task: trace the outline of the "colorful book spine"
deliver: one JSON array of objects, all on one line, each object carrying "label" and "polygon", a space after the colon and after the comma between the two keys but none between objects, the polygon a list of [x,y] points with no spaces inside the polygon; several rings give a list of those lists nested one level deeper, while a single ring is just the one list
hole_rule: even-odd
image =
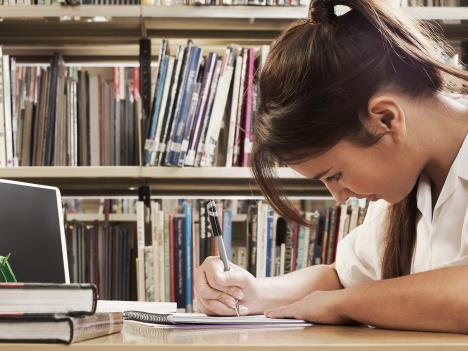
[{"label": "colorful book spine", "polygon": [[201,134],[208,102],[209,95],[212,84],[213,77],[218,57],[217,53],[209,53],[206,63],[199,96],[199,100],[195,114],[195,119],[191,131],[185,165],[190,166],[195,166],[195,158],[199,140],[201,138]]},{"label": "colorful book spine", "polygon": [[192,256],[192,206],[190,203],[185,203],[184,206],[184,261],[185,267],[184,276],[185,282],[184,286],[185,292],[185,307],[188,313],[192,311],[192,292],[193,288],[192,275],[192,267],[193,265]]},{"label": "colorful book spine", "polygon": [[253,92],[254,70],[254,60],[255,60],[253,48],[248,48],[248,59],[247,82],[247,92],[245,109],[245,127],[244,150],[242,166],[247,167],[249,166],[250,155],[252,151],[253,134],[252,125],[252,106]]},{"label": "colorful book spine", "polygon": [[159,81],[157,85],[158,89],[155,95],[152,111],[151,122],[148,134],[145,145],[145,163],[146,165],[150,164],[152,154],[155,149],[154,141],[156,136],[156,130],[158,125],[158,121],[162,98],[163,98],[164,87],[166,79],[168,65],[169,61],[169,57],[165,56],[162,60],[161,64]]},{"label": "colorful book spine", "polygon": [[226,251],[227,257],[229,261],[232,261],[232,209],[224,209],[223,218],[223,232],[224,242],[226,247]]},{"label": "colorful book spine", "polygon": [[274,261],[273,253],[274,254],[273,248],[275,244],[273,241],[274,221],[274,214],[273,210],[269,207],[267,214],[267,221],[266,228],[267,226],[266,247],[265,272],[265,276],[268,277],[272,276],[273,272],[271,269],[272,265],[272,260]]}]

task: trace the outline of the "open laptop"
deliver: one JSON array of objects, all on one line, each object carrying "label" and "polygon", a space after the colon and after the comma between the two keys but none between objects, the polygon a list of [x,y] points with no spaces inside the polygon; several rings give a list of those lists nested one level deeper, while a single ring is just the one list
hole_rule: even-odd
[{"label": "open laptop", "polygon": [[9,260],[18,282],[69,283],[69,276],[66,244],[63,221],[61,197],[58,188],[6,180],[0,180],[0,255],[5,256],[11,252]]}]

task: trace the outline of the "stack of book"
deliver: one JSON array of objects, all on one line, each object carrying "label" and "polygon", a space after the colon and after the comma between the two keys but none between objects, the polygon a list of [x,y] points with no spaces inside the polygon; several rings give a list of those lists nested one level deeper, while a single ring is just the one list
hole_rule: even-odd
[{"label": "stack of book", "polygon": [[68,344],[97,337],[120,332],[123,325],[123,316],[121,312],[103,312],[95,313],[97,301],[97,288],[91,284],[4,283],[0,283],[0,342],[59,342]]},{"label": "stack of book", "polygon": [[[206,215],[205,200],[164,199],[151,202],[151,215],[145,215],[142,201],[136,204],[138,222],[132,239],[123,239],[117,234],[109,236],[109,228],[130,225],[122,223],[71,223],[80,230],[67,231],[69,240],[77,242],[79,248],[70,251],[71,281],[89,281],[97,284],[101,292],[106,292],[110,283],[117,292],[116,283],[127,292],[132,281],[138,289],[131,291],[131,296],[143,301],[170,301],[177,302],[178,307],[189,310],[192,305],[193,271],[206,257],[217,254],[210,223]],[[338,242],[364,220],[367,203],[353,199],[346,204],[330,206],[328,202],[319,207],[316,201],[302,201],[303,214],[312,227],[304,227],[291,223],[280,217],[264,202],[249,200],[226,200],[217,202],[228,258],[234,263],[248,270],[257,277],[272,277],[313,265],[334,263]],[[128,255],[123,260],[130,266],[123,267],[115,258],[124,253]],[[145,229],[149,221],[150,227]],[[136,271],[136,277],[131,274]]]}]

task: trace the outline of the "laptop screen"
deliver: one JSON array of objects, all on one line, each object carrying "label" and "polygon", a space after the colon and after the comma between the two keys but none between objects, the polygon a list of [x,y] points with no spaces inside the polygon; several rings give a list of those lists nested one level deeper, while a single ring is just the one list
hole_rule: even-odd
[{"label": "laptop screen", "polygon": [[69,283],[69,276],[65,237],[64,232],[60,192],[57,188],[25,183],[4,180],[0,180],[0,255],[5,256],[11,252],[9,260],[18,282]]}]

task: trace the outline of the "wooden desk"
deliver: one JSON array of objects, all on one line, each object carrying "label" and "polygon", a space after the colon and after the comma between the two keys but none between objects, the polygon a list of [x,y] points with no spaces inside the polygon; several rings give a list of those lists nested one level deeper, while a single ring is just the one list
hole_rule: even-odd
[{"label": "wooden desk", "polygon": [[28,350],[53,351],[57,350],[66,351],[85,351],[89,350],[106,351],[139,351],[150,350],[154,351],[169,350],[174,351],[185,350],[196,351],[219,350],[233,351],[238,350],[256,350],[260,351],[283,350],[287,351],[300,350],[377,350],[381,351],[390,350],[468,350],[468,335],[420,332],[404,332],[374,329],[362,327],[313,326],[304,328],[274,329],[193,329],[189,330],[171,329],[159,329],[154,331],[153,335],[137,335],[130,333],[127,328],[121,333],[73,344],[69,346],[53,344],[0,344],[0,351],[24,351]]}]

